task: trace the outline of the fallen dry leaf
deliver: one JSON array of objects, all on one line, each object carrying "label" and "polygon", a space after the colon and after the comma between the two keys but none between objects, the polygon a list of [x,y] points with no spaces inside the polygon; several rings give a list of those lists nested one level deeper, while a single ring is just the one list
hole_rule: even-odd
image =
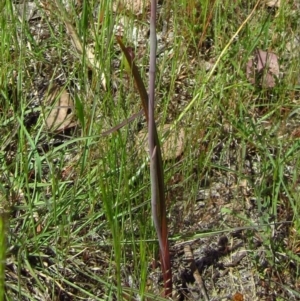
[{"label": "fallen dry leaf", "polygon": [[295,129],[294,129],[291,134],[291,138],[300,138],[300,128],[299,127]]},{"label": "fallen dry leaf", "polygon": [[244,298],[242,294],[240,293],[235,293],[233,296],[232,300],[235,301],[244,301]]},{"label": "fallen dry leaf", "polygon": [[271,52],[264,51],[260,49],[256,49],[254,54],[254,58],[250,59],[247,63],[246,68],[246,74],[249,81],[253,84],[257,84],[264,88],[273,88],[276,84],[276,80],[279,76],[279,66],[278,59],[277,55]]},{"label": "fallen dry leaf", "polygon": [[139,14],[143,12],[146,7],[149,7],[149,1],[141,0],[120,0],[113,4],[113,8],[114,12],[121,12],[125,10],[129,11],[134,14]]},{"label": "fallen dry leaf", "polygon": [[[78,54],[82,55],[85,53],[87,60],[88,65],[92,70],[96,70],[97,72],[101,69],[100,67],[100,63],[95,57],[93,49],[87,45],[86,45],[84,49],[82,42],[79,37],[75,28],[69,20],[68,12],[66,9],[68,5],[64,5],[59,1],[46,1],[42,3],[41,7],[47,15],[51,15],[54,11],[60,13],[60,16],[63,20],[65,24],[66,30],[70,38],[72,44],[76,50]],[[101,71],[100,78],[101,76],[101,83],[105,91],[107,88],[105,74]],[[81,1],[77,1],[77,4],[80,5]]]},{"label": "fallen dry leaf", "polygon": [[19,18],[22,22],[23,18],[23,16],[26,21],[31,21],[42,17],[40,12],[35,2],[27,2],[23,3],[17,4],[14,5],[16,10],[18,13]]},{"label": "fallen dry leaf", "polygon": [[[183,152],[184,150],[184,143],[185,133],[184,129],[181,128],[180,130],[176,130],[174,129],[169,133],[167,137],[161,144],[161,148],[163,160],[170,160],[178,158]],[[138,133],[137,137],[136,144],[139,148],[139,149],[143,149],[147,154],[149,154],[147,129],[144,129]],[[171,125],[166,123],[163,127],[162,132],[162,136],[170,129]],[[161,131],[161,129],[158,130]]]},{"label": "fallen dry leaf", "polygon": [[[83,47],[81,42],[74,28],[71,23],[65,20],[65,25],[68,33],[71,39],[71,41],[73,45],[79,54],[83,54]],[[96,60],[94,53],[91,48],[87,45],[85,47],[85,53],[87,58],[90,65],[91,66],[97,70],[99,70],[100,66],[99,61]],[[106,91],[106,80],[105,75],[102,71],[101,76],[101,80],[102,86]]]},{"label": "fallen dry leaf", "polygon": [[69,93],[65,89],[61,90],[57,87],[51,90],[51,92],[46,102],[48,107],[50,107],[50,111],[48,115],[46,115],[45,122],[47,127],[49,131],[55,132],[67,129],[75,126],[77,122],[74,122],[74,105]]},{"label": "fallen dry leaf", "polygon": [[280,2],[282,1],[278,0],[266,0],[265,4],[266,4],[267,7],[272,8],[279,8],[280,6]]}]

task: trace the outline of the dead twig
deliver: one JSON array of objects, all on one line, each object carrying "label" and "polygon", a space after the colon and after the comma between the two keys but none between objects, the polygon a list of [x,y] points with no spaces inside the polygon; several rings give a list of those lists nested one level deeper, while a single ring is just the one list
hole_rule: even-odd
[{"label": "dead twig", "polygon": [[185,245],[184,248],[184,252],[186,259],[190,264],[190,268],[193,274],[194,278],[196,282],[199,286],[201,293],[206,301],[209,301],[209,297],[208,297],[204,282],[198,270],[194,259],[192,250],[190,245]]}]

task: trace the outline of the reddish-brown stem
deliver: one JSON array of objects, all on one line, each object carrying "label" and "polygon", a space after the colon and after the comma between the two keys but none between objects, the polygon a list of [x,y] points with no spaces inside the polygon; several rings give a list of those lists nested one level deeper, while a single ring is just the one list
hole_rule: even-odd
[{"label": "reddish-brown stem", "polygon": [[[149,86],[152,87],[149,91],[150,98],[151,100],[149,105],[148,93],[142,80],[139,71],[119,36],[117,40],[128,63],[131,68],[131,71],[141,98],[142,103],[149,130],[150,154],[151,180],[151,193],[152,215],[159,241],[160,253],[164,283],[164,296],[170,296],[172,292],[172,279],[170,259],[168,240],[168,236],[165,199],[164,182],[164,176],[161,151],[156,126],[154,120],[154,95],[155,71],[155,52],[150,55],[151,59],[150,68],[152,76]],[[153,23],[152,25],[152,31],[153,29]]]}]

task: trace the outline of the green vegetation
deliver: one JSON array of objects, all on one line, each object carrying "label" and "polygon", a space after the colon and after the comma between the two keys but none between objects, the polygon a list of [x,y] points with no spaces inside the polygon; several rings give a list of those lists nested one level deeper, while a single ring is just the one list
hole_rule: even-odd
[{"label": "green vegetation", "polygon": [[[121,51],[115,36],[121,36],[125,45],[134,48],[134,60],[147,87],[149,66],[149,7],[137,11],[127,6],[116,8],[113,1],[40,1],[16,3],[7,0],[0,4],[0,132],[2,139],[0,155],[0,300],[32,300],[167,300],[160,296],[163,288],[158,258],[158,242],[151,217],[149,164],[143,143],[137,133],[147,125],[142,115],[117,130],[109,131],[141,109],[138,91],[124,64]],[[188,273],[183,253],[183,245],[189,242],[194,252],[194,257],[210,298],[242,295],[245,300],[300,300],[300,245],[299,200],[300,140],[299,9],[297,1],[284,1],[277,7],[254,1],[168,0],[159,5],[156,92],[156,118],[161,142],[184,129],[184,151],[177,154],[175,149],[163,150],[163,156],[172,158],[164,161],[167,211],[174,289],[174,294],[181,295],[182,300],[200,300],[192,274],[184,278]],[[281,71],[274,76],[274,88],[260,83],[265,74],[258,73],[252,81],[247,74],[247,64],[257,49],[276,53]],[[166,123],[172,128],[165,133],[161,130]],[[238,260],[239,251],[245,255]]]}]

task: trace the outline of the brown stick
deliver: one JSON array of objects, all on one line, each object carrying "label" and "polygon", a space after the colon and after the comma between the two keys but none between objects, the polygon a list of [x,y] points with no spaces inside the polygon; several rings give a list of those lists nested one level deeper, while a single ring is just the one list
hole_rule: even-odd
[{"label": "brown stick", "polygon": [[198,270],[194,259],[192,250],[190,245],[185,245],[184,248],[185,257],[190,264],[190,268],[193,274],[195,280],[199,286],[201,292],[205,300],[205,301],[209,301],[209,298],[206,291],[205,285],[200,274]]}]

